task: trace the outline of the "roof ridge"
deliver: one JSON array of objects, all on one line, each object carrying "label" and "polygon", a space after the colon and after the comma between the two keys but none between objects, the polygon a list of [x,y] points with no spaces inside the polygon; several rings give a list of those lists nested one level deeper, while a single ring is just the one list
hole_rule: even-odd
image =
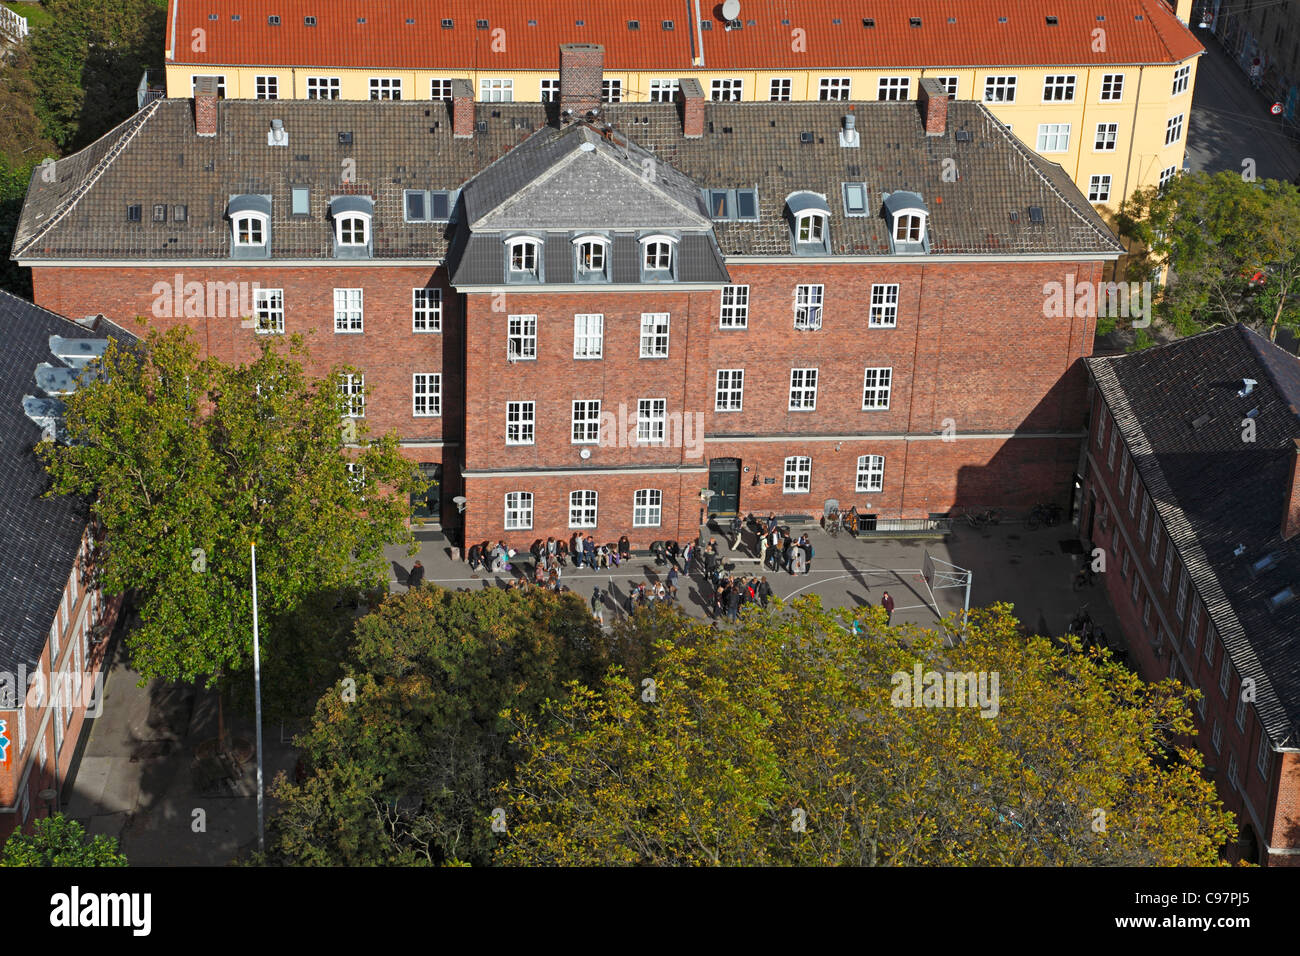
[{"label": "roof ridge", "polygon": [[[48,218],[20,247],[16,244],[11,253],[11,259],[20,256],[64,217],[101,177],[145,124],[159,109],[165,98],[158,98],[128,120],[66,159],[72,158],[93,149],[95,145],[126,127],[130,127],[99,161],[91,171],[83,177],[82,182],[70,194],[56,214]],[[33,180],[36,174],[33,169]]]},{"label": "roof ridge", "polygon": [[[92,330],[85,328],[75,319],[46,308],[4,289],[0,288],[0,296],[11,299],[29,309],[37,310],[53,318],[69,323],[83,332],[91,332]],[[123,334],[129,336],[134,339],[138,338],[134,333],[105,316],[101,315],[102,321]]]}]

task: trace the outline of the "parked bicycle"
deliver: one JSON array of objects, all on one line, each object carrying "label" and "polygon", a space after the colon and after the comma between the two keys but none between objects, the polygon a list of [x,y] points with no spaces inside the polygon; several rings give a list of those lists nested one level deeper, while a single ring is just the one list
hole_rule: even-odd
[{"label": "parked bicycle", "polygon": [[1085,587],[1091,587],[1096,583],[1097,575],[1092,568],[1090,563],[1086,559],[1085,562],[1075,575],[1073,582],[1073,590],[1079,590]]},{"label": "parked bicycle", "polygon": [[1059,524],[1062,519],[1062,509],[1057,503],[1041,503],[1034,506],[1026,522],[1026,527],[1032,530],[1040,526],[1053,527]]},{"label": "parked bicycle", "polygon": [[999,524],[1000,514],[996,509],[991,508],[984,511],[971,512],[967,512],[964,517],[968,524],[973,528],[979,529],[991,525]]},{"label": "parked bicycle", "polygon": [[842,513],[837,509],[833,509],[823,515],[822,523],[824,529],[831,537],[836,537],[841,527],[842,519]]}]

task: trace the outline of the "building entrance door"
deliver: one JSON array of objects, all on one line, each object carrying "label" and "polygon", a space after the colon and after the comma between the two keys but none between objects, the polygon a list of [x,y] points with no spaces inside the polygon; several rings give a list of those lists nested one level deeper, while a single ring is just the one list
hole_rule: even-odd
[{"label": "building entrance door", "polygon": [[738,513],[741,469],[741,460],[737,458],[719,458],[710,460],[708,489],[715,492],[708,505],[709,514],[726,513]]}]

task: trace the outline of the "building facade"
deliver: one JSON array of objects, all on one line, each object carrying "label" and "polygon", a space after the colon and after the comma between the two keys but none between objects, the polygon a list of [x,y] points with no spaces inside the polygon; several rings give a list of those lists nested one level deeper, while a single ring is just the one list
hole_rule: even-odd
[{"label": "building facade", "polygon": [[1241,832],[1234,856],[1270,866],[1300,866],[1300,657],[1295,650],[1300,611],[1300,361],[1243,326],[1204,333],[1131,355],[1087,360],[1094,391],[1081,532],[1105,558],[1104,586],[1121,622],[1131,658],[1144,680],[1176,679],[1201,693],[1195,712],[1197,745],[1226,807],[1237,815]]},{"label": "building facade", "polygon": [[732,102],[915,100],[923,78],[935,79],[955,99],[980,100],[1026,144],[1062,167],[1095,205],[1111,210],[1140,187],[1161,184],[1182,168],[1197,59],[1204,50],[1186,25],[1186,14],[1159,0],[1105,0],[1087,5],[1015,0],[984,8],[946,0],[921,0],[908,8],[843,10],[842,5],[816,0],[775,8],[743,3],[735,20],[722,20],[721,6],[706,5],[698,26],[677,0],[551,5],[541,10],[506,2],[445,3],[429,15],[403,4],[381,5],[361,11],[343,0],[294,0],[252,15],[242,3],[175,0],[170,7],[165,62],[167,96],[189,98],[198,76],[216,76],[222,96],[246,99],[284,98],[450,100],[453,82],[466,79],[483,103],[540,102],[558,98],[561,81],[555,50],[560,43],[600,43],[608,50],[600,97],[607,103],[669,102],[683,77],[691,77],[712,100]]},{"label": "building facade", "polygon": [[466,82],[451,103],[219,101],[208,83],[195,101],[157,100],[115,134],[33,179],[13,255],[32,269],[36,300],[77,313],[93,300],[109,316],[192,326],[207,352],[230,361],[250,358],[261,334],[305,333],[317,372],[348,364],[344,411],[375,432],[396,431],[406,456],[441,481],[430,513],[463,526],[466,540],[504,538],[514,545],[581,530],[612,540],[627,532],[636,546],[696,534],[709,490],[709,511],[819,515],[829,500],[889,522],[990,505],[1017,509],[1069,497],[1087,412],[1082,358],[1090,354],[1096,313],[1047,308],[1051,286],[1095,284],[1122,249],[1062,170],[1023,147],[981,104],[952,101],[934,84],[912,103],[711,103],[692,79],[682,78],[676,103],[600,106],[602,50],[596,45],[565,46],[561,102],[504,106],[476,103]]},{"label": "building facade", "polygon": [[98,583],[99,539],[90,522],[86,502],[69,498],[42,498],[49,483],[32,449],[47,429],[58,429],[58,397],[75,386],[74,375],[103,347],[108,334],[129,341],[130,336],[106,322],[80,324],[0,292],[0,324],[6,340],[0,384],[0,461],[5,473],[3,501],[5,546],[0,552],[0,604],[6,621],[0,654],[0,838],[59,808],[87,718],[96,716],[102,703],[101,682],[106,647],[120,608],[121,598],[105,596]]}]

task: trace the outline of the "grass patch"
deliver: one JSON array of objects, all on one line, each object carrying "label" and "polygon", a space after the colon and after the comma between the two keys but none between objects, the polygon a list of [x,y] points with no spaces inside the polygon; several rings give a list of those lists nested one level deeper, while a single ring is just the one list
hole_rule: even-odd
[{"label": "grass patch", "polygon": [[53,22],[53,17],[47,12],[42,4],[30,3],[3,2],[3,5],[28,20],[29,32],[33,32],[39,27],[45,26]]}]

